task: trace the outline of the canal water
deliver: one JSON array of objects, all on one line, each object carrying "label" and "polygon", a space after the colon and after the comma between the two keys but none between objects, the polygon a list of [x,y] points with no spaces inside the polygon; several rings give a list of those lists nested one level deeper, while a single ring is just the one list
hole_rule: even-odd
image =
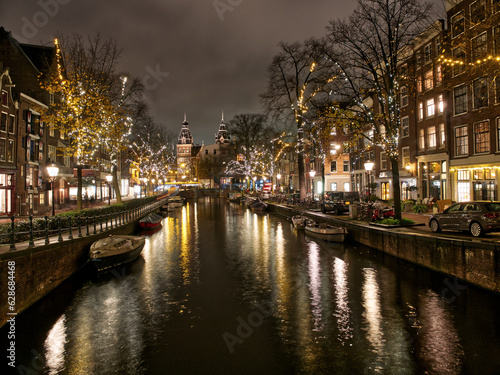
[{"label": "canal water", "polygon": [[[433,273],[355,244],[334,244],[308,238],[304,233],[294,231],[290,222],[281,217],[255,213],[241,206],[211,198],[193,200],[164,219],[162,229],[149,235],[141,257],[132,263],[99,276],[89,269],[82,271],[16,319],[16,371],[1,373],[45,374],[391,374],[500,374],[500,297],[496,295],[444,276]],[[3,338],[8,334],[5,327],[0,331]]]}]

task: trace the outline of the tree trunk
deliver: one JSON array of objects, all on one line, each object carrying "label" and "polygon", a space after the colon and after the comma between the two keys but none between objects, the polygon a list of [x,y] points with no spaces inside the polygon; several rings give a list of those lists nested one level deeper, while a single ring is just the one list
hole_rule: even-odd
[{"label": "tree trunk", "polygon": [[324,166],[325,161],[323,160],[321,164],[321,170],[322,188],[322,193],[320,197],[320,201],[323,201],[324,199],[326,189],[325,182],[325,164]]},{"label": "tree trunk", "polygon": [[301,201],[306,199],[307,193],[307,187],[305,179],[305,172],[304,157],[301,149],[298,155],[298,170],[300,198]]},{"label": "tree trunk", "polygon": [[391,159],[392,176],[393,183],[394,213],[397,220],[401,219],[401,193],[399,173],[399,164],[397,159]]},{"label": "tree trunk", "polygon": [[115,165],[112,169],[113,183],[113,185],[115,192],[117,203],[117,204],[121,204],[122,202],[120,189],[118,181],[117,171],[117,167]]},{"label": "tree trunk", "polygon": [[82,165],[77,165],[77,209],[78,211],[82,210],[82,192],[83,188],[82,169]]}]

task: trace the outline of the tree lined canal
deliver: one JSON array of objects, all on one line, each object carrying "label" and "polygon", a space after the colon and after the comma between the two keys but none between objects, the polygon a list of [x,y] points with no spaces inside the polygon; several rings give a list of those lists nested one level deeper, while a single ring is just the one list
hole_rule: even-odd
[{"label": "tree lined canal", "polygon": [[[162,229],[149,236],[140,258],[128,265],[99,276],[84,271],[64,284],[33,307],[16,318],[16,362],[23,374],[281,374],[287,373],[342,374],[498,374],[500,367],[500,298],[496,295],[352,244],[333,244],[311,239],[294,230],[286,218],[254,213],[244,207],[209,198],[191,201],[164,219]],[[8,336],[4,326],[1,337]]]}]

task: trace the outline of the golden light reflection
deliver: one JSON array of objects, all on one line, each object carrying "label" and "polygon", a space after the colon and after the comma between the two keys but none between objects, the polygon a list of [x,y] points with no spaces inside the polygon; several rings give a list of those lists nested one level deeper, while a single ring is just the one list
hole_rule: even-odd
[{"label": "golden light reflection", "polygon": [[44,343],[46,367],[47,366],[49,375],[58,374],[64,367],[65,359],[64,355],[65,351],[65,345],[67,341],[66,334],[66,316],[62,315],[50,330]]},{"label": "golden light reflection", "polygon": [[313,241],[308,242],[308,250],[309,264],[308,268],[309,276],[309,284],[308,284],[311,295],[311,301],[314,326],[313,331],[321,331],[323,327],[322,320],[322,304],[320,288],[321,290],[321,278],[320,255],[319,256],[320,249],[319,245]]},{"label": "golden light reflection", "polygon": [[364,308],[363,316],[365,321],[367,339],[371,345],[372,351],[377,354],[377,360],[372,362],[375,367],[377,362],[379,362],[384,350],[384,339],[381,310],[380,297],[380,291],[377,279],[377,274],[376,270],[369,268],[363,269],[364,281],[362,289],[363,306]]},{"label": "golden light reflection", "polygon": [[353,329],[351,326],[351,310],[349,306],[349,302],[348,295],[349,291],[347,279],[347,264],[341,258],[335,258],[333,265],[334,271],[334,288],[336,296],[336,306],[335,315],[339,332],[338,337],[342,345],[345,345],[346,341],[353,337]]},{"label": "golden light reflection", "polygon": [[440,374],[457,374],[461,372],[463,357],[463,352],[458,335],[450,314],[445,307],[444,303],[440,296],[430,290],[420,297],[419,305],[421,306],[419,316],[422,327],[419,333],[422,341],[420,346],[422,359],[430,368],[429,373]]},{"label": "golden light reflection", "polygon": [[191,278],[190,259],[192,254],[190,253],[191,247],[190,238],[191,240],[191,231],[189,217],[185,205],[182,210],[181,223],[181,242],[180,247],[181,251],[180,258],[180,265],[182,272],[182,276],[184,285],[188,285],[191,283],[190,276]]}]

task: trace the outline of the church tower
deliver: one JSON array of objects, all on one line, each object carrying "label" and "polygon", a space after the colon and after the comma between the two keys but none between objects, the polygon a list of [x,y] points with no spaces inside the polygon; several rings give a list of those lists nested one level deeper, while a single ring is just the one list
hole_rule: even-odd
[{"label": "church tower", "polygon": [[219,128],[218,133],[215,134],[215,143],[227,143],[231,140],[229,140],[229,136],[227,133],[226,129],[226,125],[224,121],[224,114],[222,110],[222,119]]},{"label": "church tower", "polygon": [[177,172],[178,178],[183,175],[189,170],[189,166],[191,161],[191,156],[193,144],[193,138],[190,131],[188,122],[185,113],[184,115],[184,120],[182,124],[181,131],[178,138],[177,147]]}]

